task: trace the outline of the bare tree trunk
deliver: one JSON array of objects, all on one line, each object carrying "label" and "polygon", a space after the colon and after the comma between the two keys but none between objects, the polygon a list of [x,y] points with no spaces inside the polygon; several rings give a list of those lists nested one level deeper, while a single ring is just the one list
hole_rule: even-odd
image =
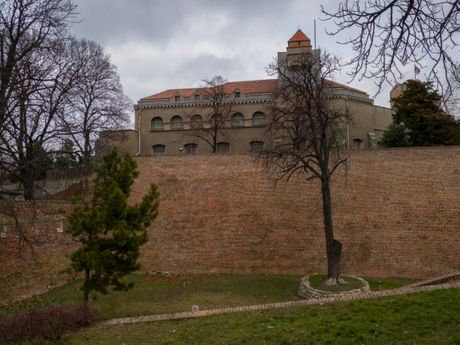
[{"label": "bare tree trunk", "polygon": [[85,268],[84,275],[83,294],[83,304],[87,307],[89,303],[89,298],[90,288],[89,286],[90,272],[89,268]]},{"label": "bare tree trunk", "polygon": [[321,179],[322,189],[323,213],[323,219],[326,241],[326,248],[328,268],[327,279],[325,283],[327,285],[335,285],[345,283],[345,282],[340,275],[340,265],[342,250],[342,243],[334,239],[332,215],[332,207],[330,189],[330,182],[329,177],[325,176]]},{"label": "bare tree trunk", "polygon": [[213,138],[212,153],[216,153],[217,151],[217,134],[216,132]]},{"label": "bare tree trunk", "polygon": [[35,198],[35,192],[34,194],[35,188],[34,184],[35,180],[33,176],[32,177],[30,172],[25,172],[25,173],[22,180],[23,184],[23,188],[24,192],[23,191],[24,199],[27,200],[34,200]]},{"label": "bare tree trunk", "polygon": [[82,154],[82,161],[84,166],[87,166],[91,160],[92,156],[91,158],[92,149],[91,151],[90,131],[86,130],[84,132],[84,145],[83,143],[84,150]]}]

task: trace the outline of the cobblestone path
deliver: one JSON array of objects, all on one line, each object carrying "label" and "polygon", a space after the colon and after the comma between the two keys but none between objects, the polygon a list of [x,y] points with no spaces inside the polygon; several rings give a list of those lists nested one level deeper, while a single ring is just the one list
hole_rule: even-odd
[{"label": "cobblestone path", "polygon": [[356,294],[337,295],[326,297],[304,300],[300,300],[284,302],[253,305],[220,308],[196,311],[183,312],[164,314],[148,315],[136,317],[131,317],[111,319],[100,322],[99,325],[105,326],[110,325],[117,325],[159,321],[174,320],[205,317],[220,314],[255,311],[271,309],[288,308],[312,305],[320,305],[346,301],[372,299],[391,296],[396,296],[415,293],[425,291],[430,291],[454,288],[460,288],[460,281],[436,285],[409,287],[404,287],[396,289],[377,291],[356,293]]}]

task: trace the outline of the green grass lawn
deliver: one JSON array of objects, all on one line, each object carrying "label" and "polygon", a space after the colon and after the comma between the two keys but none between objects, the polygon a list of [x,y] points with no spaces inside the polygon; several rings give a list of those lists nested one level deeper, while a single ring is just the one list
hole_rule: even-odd
[{"label": "green grass lawn", "polygon": [[[108,295],[93,294],[91,304],[102,318],[109,318],[184,311],[191,310],[193,305],[198,305],[202,309],[206,309],[218,307],[265,303],[288,301],[298,299],[297,292],[301,277],[293,275],[279,275],[275,276],[255,275],[201,275],[185,277],[164,277],[135,274],[128,276],[128,280],[134,283],[134,287],[127,292],[110,291]],[[74,281],[45,295],[39,296],[15,305],[0,308],[0,315],[12,314],[35,307],[52,304],[69,305],[81,305],[82,293],[79,287],[82,281]]]},{"label": "green grass lawn", "polygon": [[[290,275],[231,275],[227,274],[211,275],[198,275],[183,277],[167,277],[132,274],[126,279],[134,283],[134,288],[126,292],[110,291],[109,295],[93,294],[91,304],[97,311],[100,318],[110,318],[185,311],[191,310],[193,305],[198,305],[201,309],[287,301],[299,299],[297,292],[302,276]],[[82,294],[80,289],[81,281],[73,281],[44,295],[35,297],[17,304],[0,308],[0,315],[11,315],[28,309],[46,305],[55,304],[71,306],[81,304]],[[380,289],[398,287],[413,282],[405,279],[384,279],[381,284],[377,284],[377,280],[369,279],[371,288]]]},{"label": "green grass lawn", "polygon": [[391,297],[373,300],[347,302],[328,305],[322,305],[288,309],[283,309],[246,313],[220,315],[205,318],[109,327],[92,327],[67,336],[62,343],[71,345],[82,344],[106,345],[169,344],[221,344],[278,344],[282,345],[313,344],[361,344],[384,345],[392,344],[423,345],[443,344],[448,345],[460,344],[460,289],[450,289],[440,291],[426,292],[403,296]]},{"label": "green grass lawn", "polygon": [[372,278],[365,278],[365,279],[369,284],[371,290],[376,291],[380,290],[393,289],[416,283],[416,280],[412,279],[398,278],[386,278],[382,279]]}]

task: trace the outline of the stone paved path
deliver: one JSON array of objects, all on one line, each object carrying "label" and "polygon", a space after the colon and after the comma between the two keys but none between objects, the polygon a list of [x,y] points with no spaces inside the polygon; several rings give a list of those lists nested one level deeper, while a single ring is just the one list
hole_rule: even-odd
[{"label": "stone paved path", "polygon": [[220,308],[197,311],[183,312],[165,314],[149,315],[137,317],[129,317],[112,319],[100,322],[99,325],[107,326],[108,325],[117,325],[159,321],[206,317],[212,315],[230,313],[244,312],[273,309],[297,307],[311,305],[319,305],[345,301],[358,300],[373,299],[382,297],[402,295],[425,291],[430,291],[454,288],[460,288],[460,282],[452,282],[438,285],[413,287],[405,287],[397,289],[356,293],[357,294],[338,295],[320,298],[304,300],[300,300],[285,302],[233,307]]}]

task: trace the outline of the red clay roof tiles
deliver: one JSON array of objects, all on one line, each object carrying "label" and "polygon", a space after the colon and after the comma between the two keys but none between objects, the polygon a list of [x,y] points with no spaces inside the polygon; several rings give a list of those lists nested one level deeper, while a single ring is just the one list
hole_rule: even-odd
[{"label": "red clay roof tiles", "polygon": [[[255,80],[245,81],[227,82],[224,86],[224,90],[226,94],[230,94],[237,90],[246,95],[257,94],[272,94],[277,91],[278,81],[277,79],[266,79],[264,80]],[[200,93],[201,88],[185,88],[183,89],[171,89],[146,97],[141,99],[146,101],[151,100],[166,100],[178,95],[184,98],[191,97],[196,93]],[[331,80],[327,80],[327,86],[331,89],[346,89],[364,95],[368,94],[365,92]]]},{"label": "red clay roof tiles", "polygon": [[[264,80],[241,81],[233,82],[229,82],[224,85],[224,89],[225,93],[229,94],[237,90],[244,94],[274,93],[277,88],[277,79],[266,79]],[[186,89],[172,89],[168,90],[143,98],[143,100],[155,100],[168,99],[174,97],[175,95],[179,95],[182,97],[191,97],[197,92],[198,92],[203,88],[188,88]]]},{"label": "red clay roof tiles", "polygon": [[289,40],[288,42],[308,41],[310,41],[310,38],[307,36],[299,29]]}]

